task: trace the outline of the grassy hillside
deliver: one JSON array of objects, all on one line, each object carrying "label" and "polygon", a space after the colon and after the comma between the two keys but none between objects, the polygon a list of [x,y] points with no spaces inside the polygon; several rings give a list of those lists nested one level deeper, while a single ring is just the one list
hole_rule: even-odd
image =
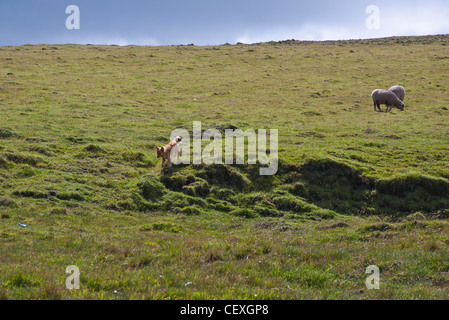
[{"label": "grassy hillside", "polygon": [[[331,42],[282,41],[247,45],[143,47],[133,46],[30,45],[0,48],[0,298],[88,299],[320,299],[324,298],[367,299],[449,298],[447,291],[449,264],[449,99],[447,92],[449,77],[448,35]],[[176,127],[192,130],[192,121],[201,121],[203,128],[279,129],[279,170],[275,176],[260,177],[255,165],[184,165],[162,170],[154,148],[165,144]],[[370,95],[375,88],[386,88],[401,83],[407,90],[405,111],[374,112]],[[77,265],[81,273],[80,290],[66,290],[66,266]],[[380,290],[367,290],[365,269],[370,265],[380,267]]]}]

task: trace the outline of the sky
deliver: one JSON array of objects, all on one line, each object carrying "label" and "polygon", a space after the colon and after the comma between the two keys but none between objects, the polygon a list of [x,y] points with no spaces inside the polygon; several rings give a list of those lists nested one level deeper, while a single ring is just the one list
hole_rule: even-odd
[{"label": "sky", "polygon": [[[218,45],[226,43],[252,43],[292,39],[301,40],[330,40],[376,38],[394,36],[449,34],[449,1],[445,0],[350,0],[317,0],[313,1],[289,0],[106,0],[0,0],[0,46],[31,44],[62,44],[66,43],[89,44],[146,45],[172,45],[185,44],[206,45]],[[79,19],[74,11],[65,12],[69,5],[75,5],[79,10]],[[79,21],[79,28],[72,28]]]}]

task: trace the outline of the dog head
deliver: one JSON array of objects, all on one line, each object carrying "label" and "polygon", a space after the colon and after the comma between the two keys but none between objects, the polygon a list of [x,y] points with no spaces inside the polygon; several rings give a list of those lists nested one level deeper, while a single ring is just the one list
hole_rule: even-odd
[{"label": "dog head", "polygon": [[182,138],[181,136],[176,136],[178,137],[175,137],[174,141],[179,142],[183,139]]},{"label": "dog head", "polygon": [[157,153],[157,158],[159,158],[163,156],[164,151],[164,147],[156,147]]}]

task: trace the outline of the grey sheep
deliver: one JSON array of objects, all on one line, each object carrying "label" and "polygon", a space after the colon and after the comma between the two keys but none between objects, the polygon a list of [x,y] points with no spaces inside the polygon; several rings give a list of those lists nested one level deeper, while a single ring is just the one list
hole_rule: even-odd
[{"label": "grey sheep", "polygon": [[406,93],[405,88],[399,85],[395,85],[388,89],[388,90],[393,92],[403,103],[405,98]]},{"label": "grey sheep", "polygon": [[372,92],[373,103],[374,105],[374,111],[377,111],[376,106],[380,112],[381,111],[383,110],[380,108],[381,103],[386,105],[386,112],[390,112],[393,106],[403,111],[405,106],[405,105],[392,91],[380,89],[377,89]]}]

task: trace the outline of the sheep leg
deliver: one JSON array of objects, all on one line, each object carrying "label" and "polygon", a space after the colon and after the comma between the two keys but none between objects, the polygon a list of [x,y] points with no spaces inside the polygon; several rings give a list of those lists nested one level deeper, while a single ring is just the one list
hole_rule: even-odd
[{"label": "sheep leg", "polygon": [[376,101],[373,102],[374,110],[376,113],[378,110],[379,107],[380,109],[378,102]]}]

